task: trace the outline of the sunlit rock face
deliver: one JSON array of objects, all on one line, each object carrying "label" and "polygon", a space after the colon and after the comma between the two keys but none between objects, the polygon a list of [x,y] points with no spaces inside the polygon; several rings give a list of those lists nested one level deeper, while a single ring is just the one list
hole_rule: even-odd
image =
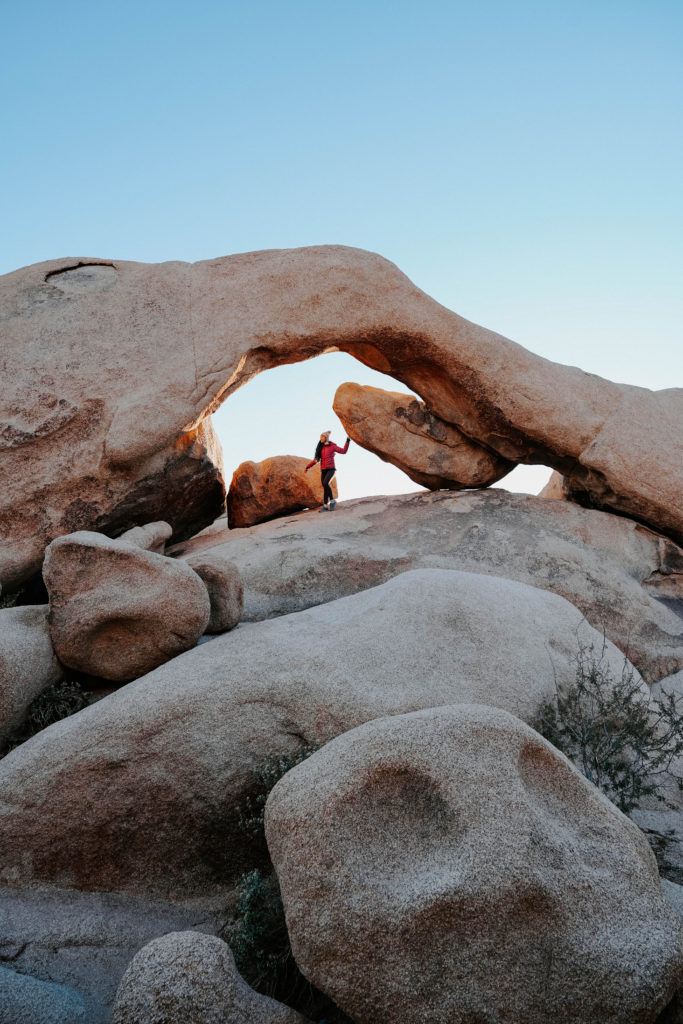
[{"label": "sunlit rock face", "polygon": [[304,974],[359,1024],[428,1024],[488,1022],[511,1024],[579,1024],[611,1020],[629,1024],[651,1024],[676,989],[683,959],[683,930],[677,914],[663,900],[655,859],[643,834],[545,740],[513,716],[488,706],[458,705],[374,720],[336,739],[285,775],[269,795],[265,813],[266,835],[282,893],[292,951]]},{"label": "sunlit rock face", "polygon": [[[284,455],[269,458],[260,462],[246,461],[240,464],[234,472],[227,497],[228,521],[230,528],[242,528],[311,508],[319,508],[323,503],[323,489],[319,464],[306,471],[310,460],[304,457]],[[331,487],[334,497],[338,496],[336,478],[332,478]]]},{"label": "sunlit rock face", "polygon": [[535,356],[507,339],[467,321],[435,302],[383,257],[353,248],[327,246],[243,254],[197,263],[146,264],[90,259],[61,259],[24,268],[0,278],[3,396],[0,411],[0,583],[15,584],[37,570],[46,544],[57,535],[85,528],[115,532],[161,518],[171,523],[177,537],[199,529],[217,515],[222,499],[221,472],[201,422],[230,392],[270,366],[306,359],[335,347],[402,381],[424,399],[433,414],[505,459],[543,463],[561,471],[587,504],[616,509],[680,540],[683,536],[681,427],[683,390],[654,392],[618,384]]},{"label": "sunlit rock face", "polygon": [[470,440],[459,430],[436,417],[412,395],[344,382],[338,389],[332,407],[352,440],[400,469],[415,482],[432,490],[443,488],[454,489],[485,487],[505,476],[514,467],[513,463],[484,449]]}]

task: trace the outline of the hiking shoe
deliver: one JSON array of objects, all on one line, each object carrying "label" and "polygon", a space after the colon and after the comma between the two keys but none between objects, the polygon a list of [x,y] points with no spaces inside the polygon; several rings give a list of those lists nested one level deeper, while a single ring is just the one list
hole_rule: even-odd
[{"label": "hiking shoe", "polygon": [[335,499],[334,499],[330,502],[329,509],[330,510],[334,510],[336,506],[337,503]]},{"label": "hiking shoe", "polygon": [[329,510],[328,506],[324,504],[319,510],[320,512],[329,511]]}]

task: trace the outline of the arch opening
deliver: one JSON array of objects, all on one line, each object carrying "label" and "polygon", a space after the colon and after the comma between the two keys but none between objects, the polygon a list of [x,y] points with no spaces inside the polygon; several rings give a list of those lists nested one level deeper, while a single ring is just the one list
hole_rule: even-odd
[{"label": "arch opening", "polygon": [[[369,352],[363,351],[363,362],[359,362],[358,355],[332,348],[322,355],[261,370],[254,365],[241,368],[240,377],[236,374],[210,409],[213,425],[222,447],[226,487],[230,484],[233,472],[244,461],[260,462],[275,455],[296,455],[312,458],[319,435],[324,430],[332,430],[332,440],[342,445],[347,434],[331,407],[337,387],[346,381],[421,397],[392,375],[366,364],[376,362]],[[337,459],[337,478],[340,500],[391,494],[411,493],[424,490],[399,469],[353,443],[347,456]],[[545,486],[552,470],[545,466],[520,466],[493,486],[535,495]]]}]

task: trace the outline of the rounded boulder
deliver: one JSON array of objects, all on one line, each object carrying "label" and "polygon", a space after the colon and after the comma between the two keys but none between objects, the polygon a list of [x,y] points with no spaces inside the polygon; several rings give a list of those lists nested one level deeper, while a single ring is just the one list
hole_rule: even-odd
[{"label": "rounded boulder", "polygon": [[683,963],[683,933],[678,915],[663,901],[655,859],[642,833],[544,739],[508,712],[479,705],[457,705],[375,720],[342,735],[289,772],[273,789],[266,805],[266,836],[281,888],[293,953],[303,973],[359,1024],[471,1024],[474,1020],[518,1024],[584,1024],[601,1021],[640,1024],[653,1021],[674,993]]},{"label": "rounded boulder", "polygon": [[203,581],[209,594],[211,610],[206,632],[213,634],[226,632],[234,628],[239,622],[242,616],[244,605],[244,589],[241,575],[235,564],[219,552],[208,551],[187,558],[186,562]]},{"label": "rounded boulder", "polygon": [[169,933],[150,942],[137,953],[119,984],[113,1014],[113,1024],[305,1024],[305,1018],[281,1003],[255,992],[238,973],[230,950],[226,943],[214,936],[189,931]]},{"label": "rounded boulder", "polygon": [[48,622],[53,645],[61,661],[67,666],[99,677],[123,682],[139,677],[196,645],[209,620],[210,604],[208,592],[202,580],[188,565],[119,540],[112,540],[99,534],[83,531],[58,538],[47,547],[43,575],[49,595]]}]

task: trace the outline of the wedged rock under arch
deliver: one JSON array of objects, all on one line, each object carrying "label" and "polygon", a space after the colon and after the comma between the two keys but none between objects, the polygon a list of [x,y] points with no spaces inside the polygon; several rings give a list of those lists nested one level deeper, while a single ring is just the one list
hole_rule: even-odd
[{"label": "wedged rock under arch", "polygon": [[[651,391],[622,385],[541,358],[497,334],[468,322],[418,289],[397,267],[379,255],[338,245],[248,253],[200,262],[152,264],[84,258],[61,259],[31,266],[0,277],[3,396],[0,413],[0,582],[11,587],[37,570],[46,544],[59,534],[93,528],[115,533],[141,522],[162,518],[170,521],[177,539],[214,519],[224,492],[205,418],[226,396],[263,369],[340,349],[403,382],[423,398],[431,411],[478,443],[514,462],[541,462],[561,471],[586,503],[623,512],[682,542],[683,512],[681,505],[683,389]],[[165,509],[149,509],[162,491]]]}]

